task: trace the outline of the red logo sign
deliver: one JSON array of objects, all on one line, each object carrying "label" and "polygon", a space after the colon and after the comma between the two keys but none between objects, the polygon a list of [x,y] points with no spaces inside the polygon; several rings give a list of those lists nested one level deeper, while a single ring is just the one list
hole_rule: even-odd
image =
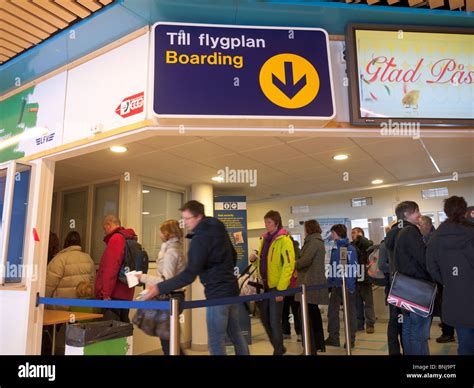
[{"label": "red logo sign", "polygon": [[122,101],[118,106],[115,111],[117,114],[124,118],[143,112],[144,108],[144,92],[142,92],[137,94],[133,95],[122,100]]}]

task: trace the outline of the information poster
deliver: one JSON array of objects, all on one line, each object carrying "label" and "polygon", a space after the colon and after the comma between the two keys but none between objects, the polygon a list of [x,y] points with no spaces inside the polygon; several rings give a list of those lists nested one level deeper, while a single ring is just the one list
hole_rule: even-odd
[{"label": "information poster", "polygon": [[228,232],[231,241],[237,253],[237,261],[236,265],[239,269],[240,274],[248,265],[248,250],[247,227],[247,221],[246,196],[221,196],[219,197],[215,197],[214,204],[214,216],[218,219],[223,222]]},{"label": "information poster", "polygon": [[[232,243],[237,253],[236,273],[237,277],[248,265],[248,250],[247,227],[247,221],[246,196],[221,196],[214,198],[214,216],[224,223]],[[248,344],[252,344],[251,337],[251,325],[249,313],[249,303],[242,303],[239,307],[240,326],[243,334],[246,339]],[[227,337],[226,344],[231,346],[231,342]]]}]

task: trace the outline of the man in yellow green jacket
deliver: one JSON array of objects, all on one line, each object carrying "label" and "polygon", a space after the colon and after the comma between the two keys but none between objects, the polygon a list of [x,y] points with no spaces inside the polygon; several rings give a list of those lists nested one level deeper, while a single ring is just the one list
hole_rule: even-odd
[{"label": "man in yellow green jacket", "polygon": [[[293,243],[288,233],[282,226],[282,222],[280,214],[276,211],[271,210],[264,216],[265,226],[267,231],[260,239],[258,255],[252,254],[249,259],[257,268],[258,278],[262,280],[266,292],[271,291],[284,291],[289,287],[291,278],[293,276],[295,265],[295,255]],[[284,296],[279,296],[274,299],[268,299],[257,302],[260,312],[261,320],[274,349],[274,355],[281,355],[285,353],[286,349],[283,344],[282,322],[283,302]]]}]

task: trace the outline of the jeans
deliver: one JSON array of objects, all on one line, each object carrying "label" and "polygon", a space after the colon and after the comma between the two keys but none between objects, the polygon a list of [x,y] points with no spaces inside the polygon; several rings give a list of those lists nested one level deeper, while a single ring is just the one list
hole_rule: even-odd
[{"label": "jeans", "polygon": [[458,338],[458,355],[474,355],[474,328],[468,328],[459,326],[455,326]]},{"label": "jeans", "polygon": [[295,300],[295,295],[284,296],[284,301],[282,317],[282,326],[283,334],[291,335],[291,326],[289,317],[290,315],[290,307],[293,316],[294,326],[295,331],[297,335],[301,335],[301,328],[300,307],[300,303]]},{"label": "jeans", "polygon": [[430,334],[431,317],[422,317],[413,313],[403,312],[403,335],[404,355],[429,355],[428,339]]},{"label": "jeans", "polygon": [[257,302],[258,307],[260,311],[260,318],[274,350],[273,355],[283,355],[286,351],[283,344],[282,321],[283,301],[277,302],[274,297]]},{"label": "jeans", "polygon": [[[328,309],[328,327],[329,339],[338,343],[339,343],[340,329],[339,313],[342,300],[342,287],[332,287]],[[351,344],[355,341],[357,327],[356,318],[356,292],[353,293],[347,292],[347,296],[349,329]]]},{"label": "jeans", "polygon": [[249,355],[249,350],[248,345],[241,331],[239,320],[239,305],[235,304],[231,305],[226,305],[207,307],[206,317],[207,323],[209,351],[211,355],[226,355],[225,343],[226,337],[226,333],[234,346],[236,356],[237,355]]},{"label": "jeans", "polygon": [[311,349],[311,354],[316,355],[318,350],[325,350],[324,334],[321,314],[319,308],[318,304],[308,304],[309,325],[309,329]]},{"label": "jeans", "polygon": [[376,318],[375,316],[373,296],[372,286],[369,282],[365,283],[361,282],[357,284],[356,310],[357,312],[357,326],[358,330],[363,330],[364,328],[365,321],[367,321],[367,327],[374,327]]}]

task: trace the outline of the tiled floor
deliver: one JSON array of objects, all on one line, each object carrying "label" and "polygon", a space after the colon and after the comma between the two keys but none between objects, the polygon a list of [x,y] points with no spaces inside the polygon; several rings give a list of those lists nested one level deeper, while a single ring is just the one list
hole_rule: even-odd
[{"label": "tiled floor", "polygon": [[[364,332],[357,332],[355,347],[353,349],[352,355],[388,355],[386,336],[387,323],[383,322],[377,321],[374,334],[368,334]],[[253,342],[250,348],[251,355],[271,355],[273,351],[268,339],[260,322],[257,318],[252,318],[252,338]],[[429,342],[429,346],[431,355],[457,355],[457,343],[454,342],[446,344],[439,344],[434,340],[441,335],[441,331],[436,320],[431,327],[431,338]],[[294,334],[291,340],[285,340],[285,344],[289,355],[298,355],[302,354],[303,350],[302,344],[296,341],[296,335]],[[327,347],[327,353],[321,353],[319,354],[325,356],[338,355],[345,355],[346,353],[343,347],[344,340],[343,323],[341,321],[341,334],[340,338],[341,344],[341,348]],[[209,352],[197,352],[187,348],[184,352],[188,355],[205,355]],[[228,346],[227,350],[229,354],[233,354],[233,348]],[[323,321],[324,328],[327,328],[327,322]]]}]

